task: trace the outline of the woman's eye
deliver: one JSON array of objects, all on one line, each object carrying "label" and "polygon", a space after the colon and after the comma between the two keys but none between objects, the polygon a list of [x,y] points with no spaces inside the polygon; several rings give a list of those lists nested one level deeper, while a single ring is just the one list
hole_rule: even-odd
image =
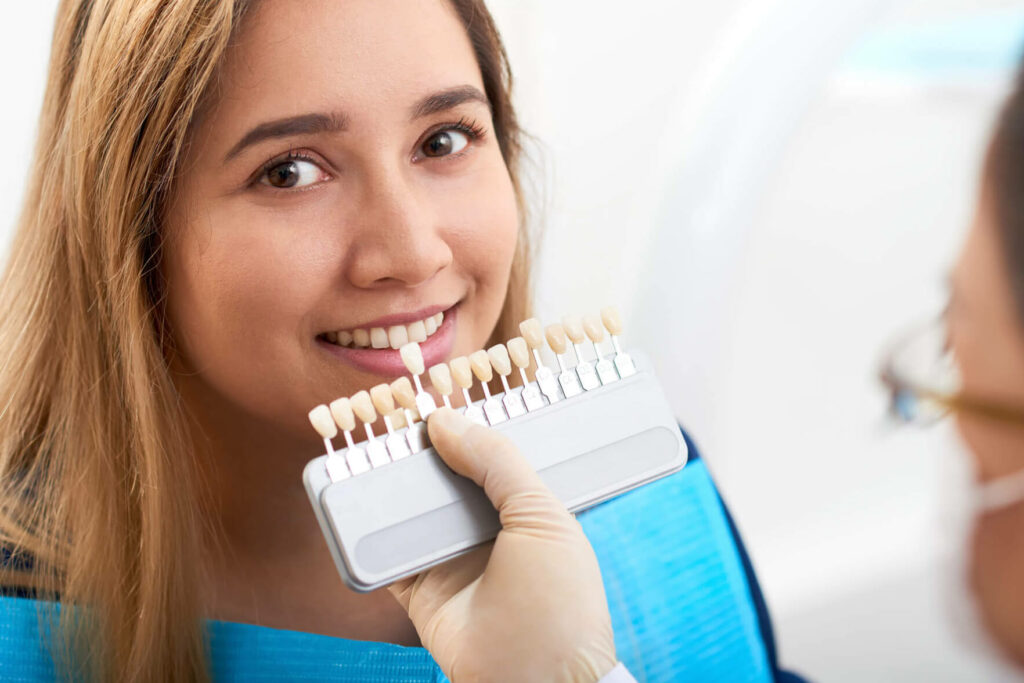
[{"label": "woman's eye", "polygon": [[422,146],[422,151],[425,156],[430,157],[442,157],[457,153],[463,150],[469,143],[469,138],[465,133],[452,129],[436,132],[426,140]]},{"label": "woman's eye", "polygon": [[294,159],[284,161],[267,168],[260,180],[263,184],[282,189],[289,189],[307,186],[320,181],[324,175],[323,171],[315,164],[309,161]]}]

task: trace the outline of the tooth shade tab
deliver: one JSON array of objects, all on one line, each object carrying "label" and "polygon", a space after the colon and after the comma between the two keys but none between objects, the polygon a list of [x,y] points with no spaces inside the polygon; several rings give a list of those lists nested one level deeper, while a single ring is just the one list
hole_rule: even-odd
[{"label": "tooth shade tab", "polygon": [[543,329],[539,320],[535,318],[531,318],[520,323],[519,329],[528,346],[532,349],[538,349],[544,347],[544,336]]},{"label": "tooth shade tab", "polygon": [[461,356],[452,359],[449,363],[451,374],[456,385],[463,389],[468,389],[472,387],[473,381],[473,377],[470,360],[465,356]]},{"label": "tooth shade tab", "polygon": [[506,377],[512,373],[512,366],[509,353],[506,347],[502,344],[498,344],[488,349],[487,352],[490,362],[493,367],[502,377]]},{"label": "tooth shade tab", "polygon": [[448,396],[453,393],[453,389],[452,378],[447,364],[443,363],[432,366],[429,370],[429,375],[432,385],[444,396]]},{"label": "tooth shade tab", "polygon": [[371,424],[376,421],[376,412],[371,399],[370,395],[367,391],[362,390],[351,397],[350,401],[353,410],[358,419],[367,424]]},{"label": "tooth shade tab", "polygon": [[398,349],[410,342],[408,331],[405,325],[397,325],[389,328],[388,333],[388,338],[391,349]]},{"label": "tooth shade tab", "polygon": [[424,321],[416,321],[408,326],[408,341],[416,342],[420,343],[426,341],[428,334]]},{"label": "tooth shade tab", "polygon": [[411,410],[415,408],[415,394],[411,382],[408,377],[400,377],[392,382],[390,386],[393,396],[402,407],[406,409]]},{"label": "tooth shade tab", "polygon": [[414,342],[410,342],[400,347],[400,355],[403,362],[412,375],[419,375],[423,374],[425,370],[425,366],[421,350],[418,343]]},{"label": "tooth shade tab", "polygon": [[562,318],[562,325],[566,334],[572,343],[579,344],[585,342],[585,333],[582,319],[578,316],[567,315]]},{"label": "tooth shade tab", "polygon": [[596,344],[602,342],[605,336],[605,330],[599,317],[594,315],[589,315],[584,317],[583,323],[584,329],[588,337]]},{"label": "tooth shade tab", "polygon": [[370,393],[373,405],[381,415],[387,415],[395,410],[395,404],[393,395],[390,386],[386,383],[382,383],[371,388]]},{"label": "tooth shade tab", "polygon": [[391,420],[394,429],[401,429],[409,425],[405,416],[405,411],[402,409],[397,409],[386,416]]},{"label": "tooth shade tab", "polygon": [[353,330],[352,337],[353,335],[353,343],[356,347],[365,348],[370,346],[370,334],[368,330],[362,329]]},{"label": "tooth shade tab", "polygon": [[613,306],[609,306],[601,309],[601,319],[608,332],[612,335],[621,335],[623,326],[618,310]]},{"label": "tooth shade tab", "polygon": [[469,359],[473,373],[480,382],[484,383],[490,382],[493,376],[493,372],[488,353],[484,350],[478,350],[470,355]]},{"label": "tooth shade tab", "polygon": [[520,368],[525,368],[529,366],[530,360],[528,346],[526,340],[522,337],[516,337],[509,340],[506,345],[509,356],[513,364]]},{"label": "tooth shade tab", "polygon": [[552,324],[547,327],[545,331],[545,336],[550,347],[556,354],[561,355],[565,353],[567,349],[567,339],[563,326],[558,324]]},{"label": "tooth shade tab", "polygon": [[309,419],[312,425],[319,435],[325,440],[329,440],[335,437],[338,432],[337,426],[327,405],[322,404],[317,406],[309,412]]},{"label": "tooth shade tab", "polygon": [[349,432],[354,430],[356,426],[355,416],[349,398],[338,398],[330,404],[329,409],[335,423],[344,431]]}]

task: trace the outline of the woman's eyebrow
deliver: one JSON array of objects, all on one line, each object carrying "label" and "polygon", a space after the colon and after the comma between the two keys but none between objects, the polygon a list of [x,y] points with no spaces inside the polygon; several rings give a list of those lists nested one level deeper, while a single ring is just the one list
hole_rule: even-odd
[{"label": "woman's eyebrow", "polygon": [[[341,132],[347,128],[347,119],[343,113],[310,113],[266,122],[259,124],[247,132],[226,154],[224,162],[229,162],[246,148],[264,140],[299,135]],[[478,102],[491,107],[488,98],[476,87],[469,85],[463,85],[436,92],[421,99],[412,107],[412,118],[417,119],[448,110],[467,102]]]},{"label": "woman's eyebrow", "polygon": [[487,97],[477,88],[471,85],[462,85],[440,91],[427,96],[416,103],[412,109],[411,119],[417,119],[448,110],[467,102],[478,102],[490,107],[490,103]]},{"label": "woman's eyebrow", "polygon": [[347,119],[343,114],[337,113],[328,114],[318,113],[310,113],[262,123],[249,130],[231,149],[226,155],[224,161],[226,163],[236,156],[245,148],[267,139],[327,132],[341,132],[347,127]]}]

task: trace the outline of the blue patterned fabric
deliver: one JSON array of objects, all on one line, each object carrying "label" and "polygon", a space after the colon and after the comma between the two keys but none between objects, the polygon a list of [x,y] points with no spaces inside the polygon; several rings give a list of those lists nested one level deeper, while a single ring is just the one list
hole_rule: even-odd
[{"label": "blue patterned fabric", "polygon": [[[703,462],[694,457],[682,471],[580,514],[578,518],[593,545],[601,566],[615,632],[617,654],[640,683],[679,681],[769,681],[774,679],[774,654],[765,645],[765,625],[759,622],[759,595],[749,582],[744,557],[734,541],[733,529]],[[419,683],[448,681],[426,650],[383,643],[357,641],[236,623],[208,621],[211,671],[216,681],[389,681]],[[39,636],[41,603],[27,598],[0,597],[0,680],[26,683],[53,680],[53,666]]]},{"label": "blue patterned fabric", "polygon": [[618,657],[639,682],[700,681],[769,681],[773,679],[755,608],[732,533],[716,491],[703,462],[696,459],[678,473],[577,515],[599,559],[613,623]]}]

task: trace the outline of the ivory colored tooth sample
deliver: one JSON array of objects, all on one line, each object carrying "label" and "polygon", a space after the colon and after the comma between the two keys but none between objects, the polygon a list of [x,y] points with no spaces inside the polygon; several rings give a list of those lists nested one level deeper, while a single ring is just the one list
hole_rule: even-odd
[{"label": "ivory colored tooth sample", "polygon": [[399,409],[387,414],[390,420],[394,429],[400,429],[407,426],[407,422],[405,416],[405,410]]},{"label": "ivory colored tooth sample", "polygon": [[349,397],[344,397],[335,400],[329,405],[330,412],[336,424],[344,431],[352,432],[356,427],[356,421]]},{"label": "ivory colored tooth sample", "polygon": [[338,431],[336,424],[327,405],[321,404],[312,409],[309,413],[309,418],[312,425],[319,435],[325,439],[332,439],[337,435]]},{"label": "ivory colored tooth sample", "polygon": [[384,349],[390,347],[387,331],[380,327],[376,327],[370,329],[370,346],[375,349]]},{"label": "ivory colored tooth sample", "polygon": [[408,326],[408,341],[418,342],[422,342],[426,341],[428,334],[424,321],[416,321]]},{"label": "ivory colored tooth sample", "polygon": [[509,353],[504,344],[497,344],[486,351],[491,364],[500,376],[507,376],[511,374],[512,370],[512,365]]},{"label": "ivory colored tooth sample", "polygon": [[451,374],[456,384],[463,389],[469,389],[473,383],[473,377],[470,360],[465,356],[461,356],[452,359],[449,363]]},{"label": "ivory colored tooth sample", "polygon": [[370,388],[370,395],[374,406],[381,415],[387,415],[391,413],[395,410],[395,404],[393,395],[390,387],[387,383],[383,383]]},{"label": "ivory colored tooth sample", "polygon": [[371,424],[376,421],[376,412],[371,399],[370,395],[366,390],[362,390],[351,397],[350,402],[356,417],[364,423]]},{"label": "ivory colored tooth sample", "polygon": [[526,340],[522,337],[516,337],[509,340],[506,345],[508,353],[513,364],[520,368],[524,368],[528,367],[530,362],[529,349]]},{"label": "ivory colored tooth sample", "polygon": [[409,378],[404,376],[395,380],[390,384],[390,388],[394,397],[402,408],[410,410],[415,409],[415,393]]},{"label": "ivory colored tooth sample", "polygon": [[398,349],[410,342],[408,330],[404,325],[397,325],[389,328],[387,334],[390,348],[394,349]]},{"label": "ivory colored tooth sample", "polygon": [[599,343],[605,338],[605,330],[599,317],[594,315],[589,315],[584,317],[583,322],[584,329],[588,337],[595,343]]},{"label": "ivory colored tooth sample", "polygon": [[578,344],[585,341],[585,333],[582,319],[578,316],[567,315],[563,317],[562,322],[563,329],[568,337],[573,343]]},{"label": "ivory colored tooth sample", "polygon": [[545,330],[545,336],[549,346],[556,354],[561,355],[565,353],[567,348],[567,340],[565,331],[562,325],[558,324],[551,324]]},{"label": "ivory colored tooth sample", "polygon": [[473,373],[479,381],[486,383],[492,379],[493,375],[493,371],[487,351],[483,350],[478,350],[469,356],[470,363]]},{"label": "ivory colored tooth sample", "polygon": [[368,330],[364,329],[357,329],[352,332],[354,346],[364,348],[370,346],[370,334]]},{"label": "ivory colored tooth sample", "polygon": [[530,349],[538,349],[544,347],[544,334],[543,329],[539,320],[535,318],[531,318],[520,323],[519,329],[522,335]]},{"label": "ivory colored tooth sample", "polygon": [[604,325],[610,334],[615,335],[620,335],[623,327],[620,315],[616,308],[612,306],[608,306],[601,310],[601,318]]},{"label": "ivory colored tooth sample", "polygon": [[425,370],[425,366],[421,350],[418,343],[414,342],[410,342],[401,347],[400,351],[400,355],[405,365],[410,373],[417,376],[423,374]]},{"label": "ivory colored tooth sample", "polygon": [[453,391],[452,378],[448,365],[444,363],[440,363],[429,368],[429,375],[432,385],[437,389],[439,393],[445,396],[451,395]]}]

